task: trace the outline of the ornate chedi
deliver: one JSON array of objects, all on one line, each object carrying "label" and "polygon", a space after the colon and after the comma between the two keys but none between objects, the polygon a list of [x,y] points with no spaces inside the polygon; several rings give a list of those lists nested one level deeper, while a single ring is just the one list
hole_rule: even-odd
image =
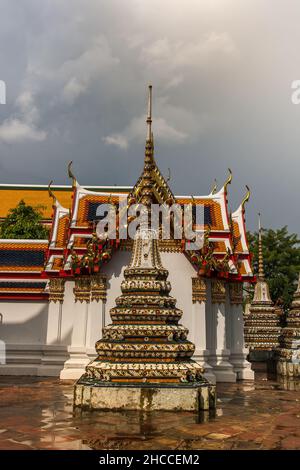
[{"label": "ornate chedi", "polygon": [[75,389],[75,405],[91,408],[132,409],[183,409],[188,410],[207,409],[215,406],[215,388],[202,376],[203,370],[201,365],[191,359],[195,348],[194,344],[187,340],[188,329],[178,323],[182,315],[182,311],[176,307],[176,300],[170,296],[171,285],[168,279],[168,272],[162,265],[156,237],[154,231],[149,229],[140,229],[135,238],[130,265],[124,270],[124,279],[121,285],[122,294],[116,299],[116,306],[109,311],[113,323],[104,328],[102,339],[96,343],[97,359],[88,365],[85,373],[77,383]]},{"label": "ornate chedi", "polygon": [[[97,358],[86,367],[86,373],[80,378],[75,387],[74,405],[94,409],[191,410],[208,409],[215,406],[215,386],[210,384],[203,376],[203,367],[191,359],[195,349],[194,344],[187,340],[188,329],[178,323],[182,315],[182,311],[176,307],[176,299],[170,296],[171,286],[167,279],[169,273],[162,265],[158,245],[158,239],[156,231],[149,229],[149,217],[146,225],[137,231],[134,241],[130,265],[124,271],[124,279],[121,284],[122,293],[116,300],[116,306],[109,311],[113,323],[103,328],[103,337],[96,344]],[[155,166],[153,156],[153,139],[151,129],[151,87],[147,122],[148,126],[143,174],[138,182],[138,191],[130,197],[143,204],[149,212],[151,204],[161,198],[156,186]],[[168,196],[172,201],[173,197],[169,192]]]},{"label": "ornate chedi", "polygon": [[297,287],[290,310],[287,316],[287,326],[282,330],[282,334],[280,338],[280,347],[277,351],[277,356],[278,360],[277,365],[277,372],[281,375],[288,377],[300,378],[300,273]]},{"label": "ornate chedi", "polygon": [[[279,324],[279,320],[270,296],[268,283],[265,279],[263,263],[262,240],[262,232],[259,218],[259,241],[258,245],[259,251],[259,267],[256,285],[255,286],[254,296],[250,306],[249,313],[245,318],[245,328],[244,326],[246,348],[247,346],[250,351],[250,355],[254,351],[264,351],[266,352],[275,350],[279,345],[279,338],[281,329]],[[262,359],[266,359],[270,354],[260,354]],[[254,356],[258,358],[259,353]],[[253,353],[251,358],[254,358]]]}]

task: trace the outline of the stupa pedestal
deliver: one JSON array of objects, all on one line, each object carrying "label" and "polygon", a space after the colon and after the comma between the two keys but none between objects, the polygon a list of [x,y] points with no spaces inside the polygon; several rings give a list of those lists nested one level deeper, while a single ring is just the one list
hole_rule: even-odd
[{"label": "stupa pedestal", "polygon": [[298,286],[296,290],[290,310],[287,316],[287,326],[282,330],[282,334],[280,338],[280,348],[276,351],[277,359],[277,373],[287,378],[300,378],[300,276],[299,274]]},{"label": "stupa pedestal", "polygon": [[145,385],[132,386],[120,384],[100,385],[98,382],[95,386],[77,383],[75,387],[74,398],[74,405],[89,410],[130,410],[153,411],[163,410],[166,411],[191,411],[208,410],[216,407],[215,399],[215,387],[208,384],[179,386]]},{"label": "stupa pedestal", "polygon": [[124,272],[124,279],[121,285],[122,294],[116,299],[116,306],[110,310],[112,324],[104,328],[102,339],[96,343],[97,358],[86,367],[86,372],[75,385],[74,396],[74,405],[85,409],[118,410],[140,410],[144,411],[161,410],[181,410],[192,411],[207,410],[216,406],[215,386],[209,383],[203,376],[203,367],[191,359],[195,349],[194,344],[187,340],[188,330],[178,323],[182,315],[182,311],[176,307],[176,300],[170,296],[171,285],[168,279],[168,271],[162,267],[156,234],[149,229],[138,231],[134,243],[131,262]]}]

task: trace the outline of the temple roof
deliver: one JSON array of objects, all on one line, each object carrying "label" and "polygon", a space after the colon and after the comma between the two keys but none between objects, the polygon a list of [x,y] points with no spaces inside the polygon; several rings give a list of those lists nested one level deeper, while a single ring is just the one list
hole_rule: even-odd
[{"label": "temple roof", "polygon": [[[96,211],[99,204],[113,202],[118,207],[119,198],[130,194],[130,187],[110,187],[106,186],[90,187],[82,187],[77,181],[75,186],[52,187],[52,191],[56,198],[55,203],[49,196],[47,186],[31,187],[30,191],[31,201],[42,202],[47,201],[47,213],[52,215],[49,241],[27,240],[0,240],[0,273],[9,272],[42,272],[44,266],[41,261],[37,267],[35,262],[30,261],[31,254],[35,261],[41,248],[47,261],[47,271],[60,273],[64,266],[63,260],[65,249],[76,248],[82,253],[86,248],[87,242],[91,239]],[[251,266],[244,221],[244,209],[241,205],[232,215],[233,239],[227,209],[227,192],[223,187],[218,192],[204,196],[194,196],[186,195],[174,196],[175,202],[179,204],[191,203],[196,206],[201,204],[204,208],[204,229],[210,228],[210,239],[214,246],[215,256],[225,254],[228,249],[232,250],[233,240],[237,241],[236,252],[243,257],[240,261],[240,273],[243,277],[252,276]],[[10,258],[9,265],[5,267],[5,262],[1,263],[1,256]],[[20,195],[24,200],[24,194],[19,188],[15,202]],[[61,194],[68,204],[63,206]],[[7,190],[12,194],[14,186]]]}]

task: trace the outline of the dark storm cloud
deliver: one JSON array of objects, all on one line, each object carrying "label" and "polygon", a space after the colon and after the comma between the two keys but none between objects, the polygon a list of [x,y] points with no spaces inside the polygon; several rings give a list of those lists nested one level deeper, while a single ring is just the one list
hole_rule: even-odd
[{"label": "dark storm cloud", "polygon": [[2,183],[46,183],[52,178],[57,183],[67,183],[66,164],[72,158],[80,184],[133,184],[141,170],[145,132],[146,86],[151,81],[154,87],[154,130],[157,162],[165,174],[171,168],[171,186],[177,194],[204,194],[209,192],[214,177],[223,184],[229,166],[233,170],[234,178],[229,197],[232,210],[240,203],[246,183],[252,188],[252,198],[247,210],[247,217],[250,227],[254,227],[257,211],[261,210],[265,226],[279,227],[286,224],[294,231],[300,231],[298,203],[300,195],[299,182],[300,107],[291,103],[291,82],[300,78],[300,61],[297,47],[300,41],[298,22],[300,7],[297,0],[287,3],[282,0],[245,0],[238,2],[231,0],[180,1],[98,0],[25,0],[21,2],[2,0],[0,4],[0,78],[7,83],[7,105],[0,105],[0,167]]}]

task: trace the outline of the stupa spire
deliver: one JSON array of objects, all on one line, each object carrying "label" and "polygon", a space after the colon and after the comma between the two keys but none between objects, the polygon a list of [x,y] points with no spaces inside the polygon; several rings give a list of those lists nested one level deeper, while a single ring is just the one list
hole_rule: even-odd
[{"label": "stupa spire", "polygon": [[264,273],[263,253],[262,244],[262,234],[261,219],[261,215],[262,214],[258,213],[258,226],[259,230],[258,239],[258,278],[260,281],[264,281],[265,278]]},{"label": "stupa spire", "polygon": [[152,87],[151,83],[148,87],[148,109],[147,118],[146,123],[147,121],[147,140],[150,141],[152,140]]},{"label": "stupa spire", "polygon": [[149,85],[148,90],[148,107],[146,123],[147,125],[147,133],[145,149],[144,167],[141,179],[142,184],[140,193],[141,195],[140,202],[149,208],[153,200],[153,192],[154,188],[153,171],[155,167],[154,156],[154,142],[152,128],[152,85]]},{"label": "stupa spire", "polygon": [[143,170],[137,182],[130,193],[130,198],[138,203],[141,203],[148,207],[154,202],[162,203],[165,202],[175,202],[174,196],[168,185],[168,184],[158,168],[154,158],[154,140],[152,128],[152,85],[149,85],[148,90],[148,98],[146,124],[147,127],[144,160],[144,165]]}]

